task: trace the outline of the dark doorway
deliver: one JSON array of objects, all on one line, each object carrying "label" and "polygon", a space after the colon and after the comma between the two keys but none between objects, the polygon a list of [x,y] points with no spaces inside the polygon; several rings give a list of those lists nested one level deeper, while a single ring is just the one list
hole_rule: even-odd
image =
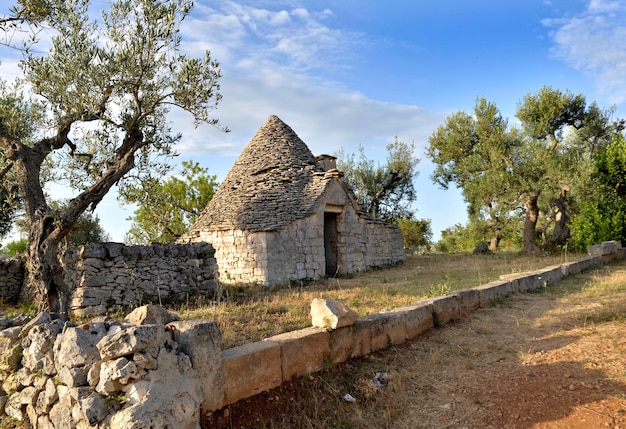
[{"label": "dark doorway", "polygon": [[338,254],[337,256],[338,248],[337,215],[337,213],[324,212],[324,236],[325,258],[325,275],[331,277],[337,274]]}]

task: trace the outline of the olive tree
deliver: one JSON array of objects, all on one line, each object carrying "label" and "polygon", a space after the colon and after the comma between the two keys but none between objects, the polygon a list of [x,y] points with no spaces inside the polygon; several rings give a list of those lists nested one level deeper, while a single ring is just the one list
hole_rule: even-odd
[{"label": "olive tree", "polygon": [[[130,171],[134,178],[141,179],[142,173],[154,174],[155,169],[163,169],[182,135],[173,131],[167,117],[173,107],[188,112],[196,123],[220,124],[211,115],[221,97],[218,82],[220,75],[218,64],[207,51],[201,58],[190,57],[181,51],[180,25],[192,8],[191,0],[112,0],[98,19],[91,16],[89,0],[20,0],[9,16],[0,18],[0,23],[22,24],[28,29],[40,23],[50,37],[48,43],[36,42],[32,49],[25,50],[20,66],[24,76],[12,87],[4,86],[0,99],[14,98],[13,108],[0,111],[0,143],[7,161],[14,167],[24,208],[30,224],[27,254],[28,286],[34,289],[40,308],[58,314],[65,313],[69,293],[59,252],[60,244],[84,212],[95,208],[114,185],[124,186]],[[51,210],[43,185],[45,176],[69,185],[76,192],[62,211]],[[37,6],[33,21],[29,21],[29,13],[17,14],[31,6]],[[11,31],[6,25],[0,25],[1,31]]]},{"label": "olive tree", "polygon": [[384,165],[367,158],[363,147],[359,145],[359,153],[358,158],[354,153],[346,154],[343,149],[336,153],[338,169],[344,173],[344,179],[353,189],[359,203],[366,212],[373,216],[392,222],[400,218],[410,218],[412,214],[409,206],[416,200],[416,193],[414,187],[414,179],[418,176],[417,165],[420,161],[415,155],[415,145],[400,141],[396,135],[393,142],[387,145],[387,159]]}]

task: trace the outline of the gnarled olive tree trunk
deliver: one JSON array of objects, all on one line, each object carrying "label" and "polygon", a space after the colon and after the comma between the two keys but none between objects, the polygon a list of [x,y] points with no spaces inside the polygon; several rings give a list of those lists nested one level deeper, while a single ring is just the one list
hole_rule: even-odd
[{"label": "gnarled olive tree trunk", "polygon": [[538,201],[540,193],[539,191],[533,191],[528,196],[525,203],[525,207],[526,213],[523,232],[524,242],[523,253],[540,253],[541,249],[537,246],[535,238],[535,233],[539,215]]},{"label": "gnarled olive tree trunk", "polygon": [[28,250],[28,256],[26,262],[27,276],[25,280],[27,282],[26,286],[32,289],[35,293],[35,299],[40,311],[50,312],[53,317],[63,317],[68,312],[68,301],[70,292],[65,281],[65,273],[59,251],[59,244],[54,229],[54,218],[48,214],[31,219]]}]

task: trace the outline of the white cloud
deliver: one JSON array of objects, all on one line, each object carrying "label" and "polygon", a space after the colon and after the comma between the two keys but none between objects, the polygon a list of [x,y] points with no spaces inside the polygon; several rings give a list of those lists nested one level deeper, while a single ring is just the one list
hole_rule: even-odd
[{"label": "white cloud", "polygon": [[544,25],[553,29],[551,36],[556,45],[553,50],[555,56],[564,60],[571,66],[579,70],[593,80],[600,93],[610,102],[617,104],[626,101],[626,81],[624,77],[626,73],[626,2],[622,0],[618,1],[591,0],[586,10],[578,15],[561,19],[544,20]]},{"label": "white cloud", "polygon": [[333,17],[332,11],[325,9],[318,12],[301,8],[273,10],[228,1],[226,2],[206,2],[196,8],[185,22],[183,29],[184,38],[196,41],[195,48],[208,48],[229,68],[234,68],[235,63],[239,70],[254,71],[260,66],[277,65],[302,73],[306,72],[324,70],[335,67],[345,67],[347,58],[353,47],[361,43],[362,36],[333,28],[325,23]]},{"label": "white cloud", "polygon": [[342,147],[352,151],[360,144],[373,151],[384,151],[385,144],[393,140],[394,135],[407,142],[414,141],[422,148],[435,126],[443,120],[443,115],[423,110],[416,106],[388,103],[370,99],[363,95],[317,79],[304,76],[280,74],[276,72],[270,75],[244,76],[225,76],[222,81],[222,90],[225,96],[214,115],[233,131],[227,135],[206,126],[195,129],[187,125],[183,126],[184,140],[179,149],[186,154],[222,156],[236,156],[269,116],[275,114],[293,128],[314,153],[331,153]]}]

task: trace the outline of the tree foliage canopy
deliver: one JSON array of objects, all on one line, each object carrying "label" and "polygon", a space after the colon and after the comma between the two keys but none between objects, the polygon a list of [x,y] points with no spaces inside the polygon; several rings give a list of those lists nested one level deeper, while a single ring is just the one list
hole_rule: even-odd
[{"label": "tree foliage canopy", "polygon": [[382,165],[367,157],[364,148],[360,145],[358,156],[353,153],[347,154],[342,150],[336,154],[338,169],[344,173],[345,181],[352,186],[358,201],[365,211],[375,217],[390,221],[403,217],[412,217],[410,206],[416,197],[413,181],[419,173],[416,168],[419,160],[415,155],[415,145],[401,142],[396,136],[393,142],[386,146],[387,152],[386,164]]},{"label": "tree foliage canopy", "polygon": [[202,168],[197,162],[183,161],[182,165],[183,169],[179,176],[173,176],[164,181],[152,179],[137,186],[129,187],[122,192],[123,202],[139,204],[132,218],[132,225],[126,235],[126,241],[133,244],[162,243],[173,242],[193,224],[200,213],[206,206],[213,196],[218,186],[217,177],[209,175],[207,168]]},{"label": "tree foliage canopy", "polygon": [[524,214],[524,250],[528,252],[540,251],[536,243],[538,222],[542,219],[543,247],[567,244],[570,196],[582,197],[590,171],[590,162],[593,152],[604,145],[610,133],[609,111],[603,111],[594,103],[588,105],[584,97],[544,86],[538,92],[526,95],[518,106],[517,113],[522,128],[510,127],[502,117],[495,105],[482,98],[477,99],[473,114],[458,112],[450,116],[430,137],[428,155],[437,166],[431,179],[445,189],[452,183],[461,188],[468,205],[470,223],[479,224],[491,232],[492,251],[496,248],[502,234]]},{"label": "tree foliage canopy", "polygon": [[[0,17],[0,31],[33,31],[33,26],[43,24],[52,35],[49,45],[41,44],[35,49],[26,50],[20,65],[24,76],[12,86],[1,84],[0,101],[9,108],[0,111],[0,143],[7,163],[12,164],[30,227],[27,265],[30,285],[36,289],[41,308],[60,307],[58,300],[67,298],[63,269],[58,259],[59,244],[85,210],[93,210],[114,185],[126,186],[129,180],[142,179],[167,171],[167,157],[175,153],[173,147],[182,137],[171,129],[167,116],[172,107],[189,113],[196,123],[219,124],[211,115],[220,99],[218,63],[206,52],[202,58],[193,58],[181,52],[180,24],[192,8],[191,0],[113,0],[97,21],[91,18],[88,0],[20,0],[8,16]],[[56,212],[49,205],[42,185],[44,176],[73,187],[77,192],[62,211]]]},{"label": "tree foliage canopy", "polygon": [[590,183],[594,190],[593,196],[582,203],[582,207],[572,220],[572,236],[571,245],[578,250],[585,250],[587,246],[610,240],[619,240],[626,244],[626,139],[622,133],[616,132],[608,145],[596,153],[592,179]]}]

